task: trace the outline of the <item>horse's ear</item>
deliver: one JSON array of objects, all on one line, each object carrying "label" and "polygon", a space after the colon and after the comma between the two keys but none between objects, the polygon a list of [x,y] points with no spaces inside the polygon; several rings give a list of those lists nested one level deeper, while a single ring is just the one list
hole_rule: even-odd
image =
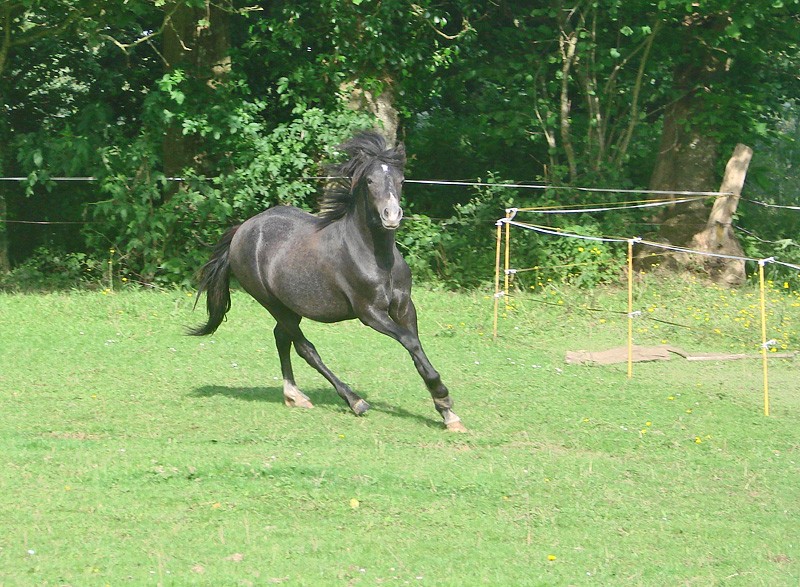
[{"label": "horse's ear", "polygon": [[404,143],[400,141],[394,150],[397,158],[402,164],[404,166],[406,162],[406,152]]}]

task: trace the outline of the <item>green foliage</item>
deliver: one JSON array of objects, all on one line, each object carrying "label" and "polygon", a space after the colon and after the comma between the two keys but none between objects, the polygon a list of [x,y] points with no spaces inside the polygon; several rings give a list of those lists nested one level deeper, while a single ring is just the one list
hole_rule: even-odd
[{"label": "green foliage", "polygon": [[[740,201],[737,213],[736,226],[741,229],[741,239],[747,255],[754,258],[776,257],[783,261],[800,265],[800,213],[796,187],[800,181],[800,126],[796,102],[784,110],[778,127],[781,133],[777,136],[765,138],[756,146],[753,161],[749,170],[744,200]],[[768,264],[767,269],[775,278],[785,278],[798,273],[794,270]]]},{"label": "green foliage", "polygon": [[443,251],[442,247],[443,233],[441,225],[425,215],[419,214],[406,215],[396,237],[396,243],[404,258],[409,265],[416,282],[434,283],[437,278],[437,271],[441,270]]},{"label": "green foliage", "polygon": [[441,85],[440,75],[452,62],[461,42],[469,39],[471,29],[457,18],[451,18],[450,13],[460,14],[461,2],[444,5],[427,0],[410,4],[401,0],[388,0],[375,4],[327,0],[311,3],[300,3],[282,0],[270,3],[261,17],[250,20],[247,39],[240,49],[240,56],[262,71],[254,83],[283,105],[300,103],[307,106],[330,105],[355,86],[378,93],[387,86],[404,94],[397,107],[407,116],[418,110],[420,100],[435,97]]},{"label": "green foliage", "polygon": [[[517,229],[514,229],[512,244],[514,256],[514,266],[527,270],[523,273],[518,273],[514,278],[519,287],[537,288],[551,282],[566,283],[589,288],[606,283],[617,283],[624,271],[626,252],[622,244],[558,236]],[[566,233],[599,237],[604,232],[599,224],[587,217],[579,224],[566,224],[560,228]]]},{"label": "green foliage", "polygon": [[[456,204],[454,216],[435,224],[426,216],[411,218],[412,228],[401,233],[398,244],[418,274],[453,289],[475,287],[490,281],[494,272],[496,252],[496,222],[502,218],[505,210],[517,206],[527,206],[534,197],[541,203],[553,194],[536,197],[504,186],[499,182],[493,186],[475,188],[476,195],[465,204]],[[546,281],[576,284],[585,288],[616,281],[625,264],[626,254],[617,244],[559,237],[514,227],[511,231],[513,267],[521,271],[516,279],[526,286],[536,287]],[[608,235],[619,218],[605,217],[602,222],[587,214],[582,214],[576,219],[572,214],[564,220],[551,216],[546,217],[554,229],[570,233],[598,237]],[[528,223],[541,224],[541,215],[521,211],[516,219]],[[633,219],[628,219],[627,226],[636,224]],[[528,276],[528,271],[535,271],[533,279]]]},{"label": "green foliage", "polygon": [[[218,167],[207,176],[188,169],[179,185],[160,174],[143,174],[151,160],[158,158],[158,148],[147,135],[142,135],[135,148],[125,152],[107,152],[105,159],[108,174],[103,180],[102,189],[108,198],[91,206],[92,217],[96,223],[88,237],[93,247],[111,246],[118,251],[123,270],[137,280],[149,283],[174,283],[189,284],[195,271],[205,262],[209,248],[226,228],[274,205],[289,204],[311,209],[320,184],[307,178],[324,173],[321,164],[333,156],[333,149],[356,129],[365,126],[363,116],[345,110],[335,113],[326,113],[318,109],[298,109],[295,119],[269,130],[258,116],[259,103],[229,100],[224,108],[214,110],[220,117],[197,116],[190,110],[165,114],[171,123],[178,120],[186,135],[215,136],[214,150],[207,153],[209,162],[218,159]],[[162,81],[162,89],[175,109],[183,103],[178,76],[170,76],[170,81]],[[161,105],[163,97],[153,102]]]},{"label": "green foliage", "polygon": [[513,204],[512,192],[502,187],[489,187],[478,190],[476,195],[468,203],[455,205],[455,215],[442,223],[443,236],[441,277],[450,288],[473,287],[481,283],[485,283],[491,279],[494,265],[496,233],[495,222],[504,209]]},{"label": "green foliage", "polygon": [[[645,186],[656,161],[664,112],[682,96],[697,98],[685,123],[713,137],[724,154],[732,142],[758,143],[771,167],[761,174],[760,198],[796,206],[792,174],[779,172],[796,158],[781,139],[796,114],[799,1],[691,3],[679,0],[514,3],[451,1],[270,2],[260,10],[241,10],[227,2],[214,4],[222,23],[203,14],[194,30],[218,33],[231,58],[230,70],[214,80],[185,63],[169,63],[162,44],[185,7],[203,7],[199,2],[33,0],[0,6],[0,95],[6,116],[0,117],[0,168],[4,174],[28,176],[27,193],[3,190],[10,216],[23,214],[30,197],[46,190],[50,206],[72,221],[75,200],[87,208],[84,254],[101,258],[113,247],[124,276],[150,283],[186,283],[224,227],[279,202],[311,209],[319,184],[301,178],[318,175],[333,146],[354,128],[375,124],[344,106],[368,109],[358,98],[390,91],[409,154],[408,177],[462,179],[492,175],[519,181],[539,178],[556,185]],[[512,201],[528,206],[586,202],[595,196],[585,193],[519,193],[417,187],[405,190],[414,210],[398,239],[419,280],[438,280],[450,287],[473,286],[491,278],[495,221]],[[612,246],[587,247],[539,234],[518,237],[519,265],[538,266],[542,278],[594,285],[614,278],[621,258]],[[785,215],[742,206],[738,223],[754,235],[745,239],[748,251],[763,257],[783,242],[788,260],[795,260],[797,223]],[[642,225],[642,216],[581,216],[574,222],[583,234],[635,234]],[[55,187],[48,179],[57,175],[99,176],[102,189]],[[164,168],[185,178],[180,185],[166,180]],[[172,169],[164,150],[177,158],[186,169]]]},{"label": "green foliage", "polygon": [[25,262],[20,264],[8,273],[0,273],[0,291],[25,292],[65,288],[85,287],[94,288],[98,287],[106,276],[106,263],[88,256],[84,253],[66,253],[52,250],[45,247],[39,247]]}]

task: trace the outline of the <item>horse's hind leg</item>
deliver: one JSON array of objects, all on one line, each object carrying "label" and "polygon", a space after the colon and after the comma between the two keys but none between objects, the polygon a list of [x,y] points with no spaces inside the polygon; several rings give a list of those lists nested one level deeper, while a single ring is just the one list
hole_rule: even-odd
[{"label": "horse's hind leg", "polygon": [[277,324],[274,330],[275,341],[280,361],[283,380],[283,387],[284,403],[289,407],[313,408],[314,407],[310,400],[295,384],[291,360],[291,347],[292,341],[290,336],[285,331],[281,325]]},{"label": "horse's hind leg", "polygon": [[[269,310],[278,323],[275,334],[285,382],[288,380],[295,389],[289,356],[290,344],[294,344],[296,350],[301,357],[331,383],[340,397],[345,400],[352,411],[357,415],[361,415],[369,409],[370,405],[333,374],[322,361],[314,346],[304,335],[299,326],[300,318],[297,314],[287,309],[270,306]],[[283,391],[286,393],[286,383]]]}]

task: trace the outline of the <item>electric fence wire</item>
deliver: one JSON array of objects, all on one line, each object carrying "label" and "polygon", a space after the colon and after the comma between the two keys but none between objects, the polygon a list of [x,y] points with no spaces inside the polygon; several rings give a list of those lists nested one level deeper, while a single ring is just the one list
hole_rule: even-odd
[{"label": "electric fence wire", "polygon": [[[578,312],[601,314],[616,316],[623,318],[628,318],[628,312],[625,311],[553,302],[528,296],[515,296],[514,299],[516,304],[531,302],[538,304],[551,306]],[[691,325],[654,317],[642,311],[635,311],[633,317],[638,320],[644,320],[691,331],[697,334],[704,335],[708,335],[709,331],[708,327],[702,328]],[[753,344],[752,340],[728,332],[718,328],[717,335],[724,338],[734,341],[746,347]]]}]

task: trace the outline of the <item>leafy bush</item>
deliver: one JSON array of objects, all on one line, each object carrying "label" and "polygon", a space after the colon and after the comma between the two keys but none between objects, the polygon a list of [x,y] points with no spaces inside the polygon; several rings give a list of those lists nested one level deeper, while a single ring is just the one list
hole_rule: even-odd
[{"label": "leafy bush", "polygon": [[398,248],[411,269],[415,282],[434,283],[442,262],[442,245],[443,235],[441,226],[426,215],[417,214],[407,216],[399,229],[396,240]]},{"label": "leafy bush", "polygon": [[465,204],[455,205],[455,214],[450,218],[442,222],[442,246],[439,276],[449,288],[472,287],[490,280],[494,270],[496,231],[495,223],[505,208],[513,204],[512,192],[502,187],[477,188],[477,195]]},{"label": "leafy bush", "polygon": [[[416,274],[426,280],[434,279],[449,288],[474,287],[490,281],[494,274],[496,247],[497,221],[504,216],[504,211],[515,205],[516,191],[499,184],[476,188],[476,195],[466,203],[455,205],[455,215],[439,223],[434,223],[427,217],[418,215],[412,218],[413,228],[406,228],[397,242]],[[535,285],[547,280],[568,282],[587,287],[616,280],[624,266],[626,251],[619,244],[560,237],[514,227],[510,230],[512,267],[519,270],[536,272],[533,279],[519,274],[517,279],[526,285]],[[581,214],[579,219],[571,218],[559,226],[563,231],[589,236],[608,235],[607,228],[588,214]],[[540,195],[537,205],[547,205],[549,194]],[[554,216],[551,221],[559,222]]]},{"label": "leafy bush", "polygon": [[67,253],[56,251],[46,247],[39,247],[31,257],[8,273],[0,273],[0,290],[11,291],[35,291],[43,289],[83,287],[99,287],[105,277],[104,273],[107,263],[90,257],[84,253],[79,252]]},{"label": "leafy bush", "polygon": [[184,134],[211,138],[205,163],[207,174],[187,169],[177,186],[162,174],[148,174],[161,147],[161,138],[143,134],[129,150],[109,149],[104,155],[107,175],[103,178],[102,189],[108,198],[89,207],[96,225],[88,235],[89,246],[97,250],[112,248],[118,251],[125,270],[134,279],[147,283],[189,285],[194,272],[207,260],[208,249],[226,228],[274,205],[289,204],[311,209],[320,185],[307,177],[321,174],[320,163],[332,156],[334,147],[357,129],[367,126],[364,116],[344,109],[332,113],[312,108],[297,108],[293,120],[269,129],[259,113],[264,104],[235,96],[235,87],[221,98],[220,108],[206,108],[200,113],[193,111],[181,89],[186,80],[176,73],[162,78],[160,95],[153,97],[151,111],[160,111],[164,123],[179,124]]}]

